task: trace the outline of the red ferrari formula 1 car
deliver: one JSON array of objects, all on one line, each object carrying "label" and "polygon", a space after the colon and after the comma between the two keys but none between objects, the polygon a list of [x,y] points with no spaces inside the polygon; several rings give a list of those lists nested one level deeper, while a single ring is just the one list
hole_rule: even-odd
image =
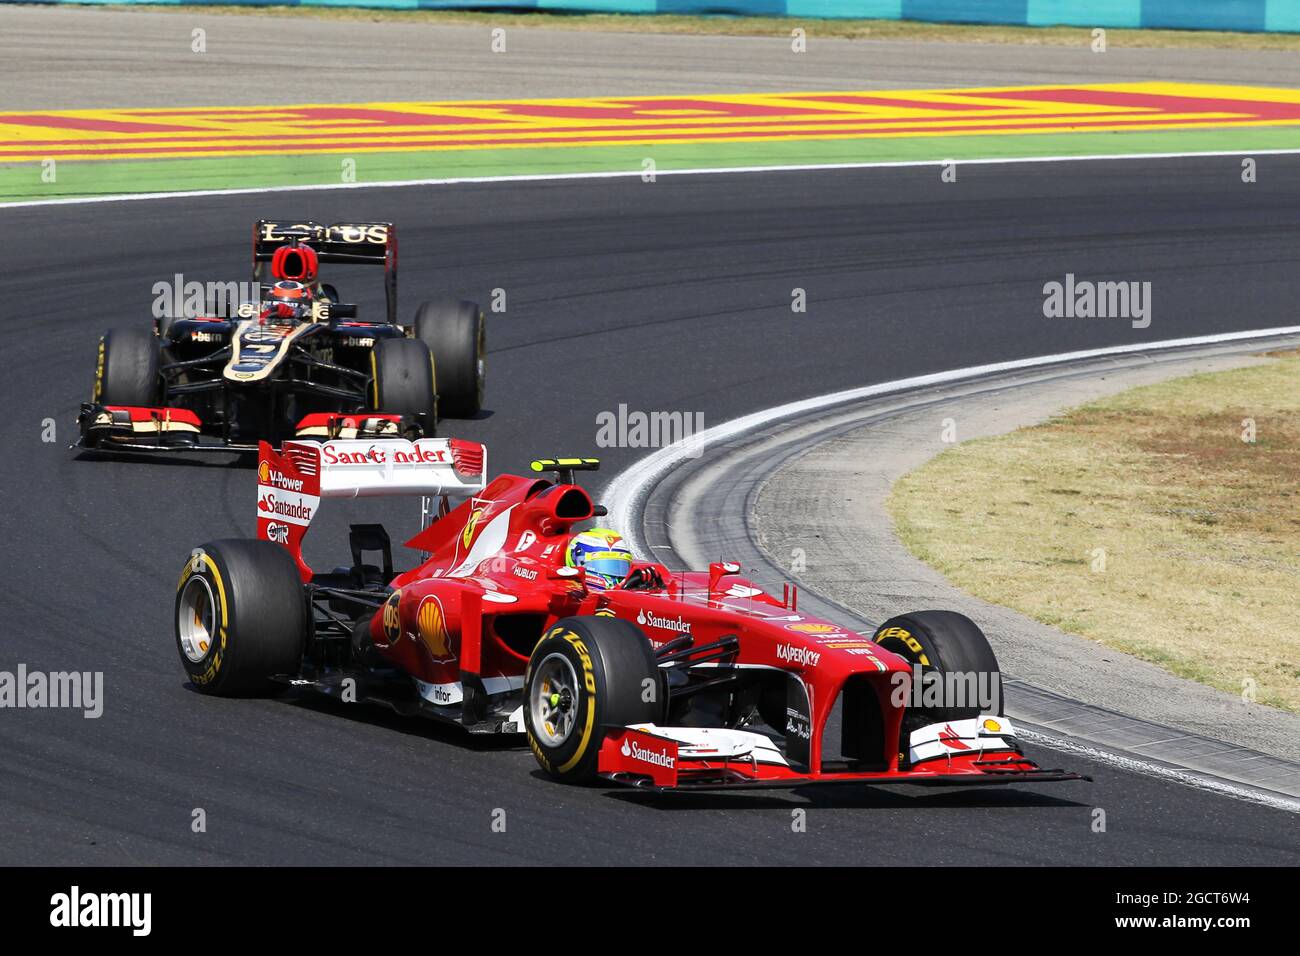
[{"label": "red ferrari formula 1 car", "polygon": [[[702,571],[675,572],[655,562],[609,559],[574,561],[575,526],[605,513],[574,480],[574,472],[596,467],[591,459],[537,460],[530,475],[500,475],[488,484],[485,447],[458,439],[287,441],[279,452],[262,442],[258,474],[258,539],[216,540],[193,550],[182,568],[175,599],[176,639],[182,665],[200,692],[221,695],[269,694],[290,685],[351,702],[369,701],[455,723],[474,733],[526,733],[534,757],[549,775],[572,783],[597,780],[652,789],[720,789],[830,782],[968,784],[1081,779],[1077,774],[1040,768],[1025,756],[1001,707],[915,697],[913,679],[960,678],[1001,693],[997,662],[978,626],[952,611],[922,611],[894,617],[868,637],[799,612],[792,587],[777,599],[740,575],[738,566],[721,561]],[[394,494],[423,497],[425,526],[406,543],[422,557],[410,570],[395,571],[389,536],[378,524],[351,525],[351,564],[316,572],[303,560],[302,540],[324,499]]]}]

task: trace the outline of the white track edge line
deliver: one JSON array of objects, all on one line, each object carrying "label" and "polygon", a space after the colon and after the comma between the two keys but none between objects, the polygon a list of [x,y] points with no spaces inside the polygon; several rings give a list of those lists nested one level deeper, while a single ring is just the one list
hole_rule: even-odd
[{"label": "white track edge line", "polygon": [[1300,325],[1122,345],[1045,355],[938,372],[849,389],[788,403],[745,415],[706,429],[685,443],[665,446],[639,460],[615,476],[606,487],[602,499],[609,511],[610,524],[620,530],[635,552],[645,550],[639,531],[631,520],[631,511],[648,486],[687,454],[695,453],[708,443],[730,439],[781,419],[856,400],[934,385],[949,384],[993,374],[1109,356],[1273,337],[1300,333]]},{"label": "white track edge line", "polygon": [[[119,194],[0,202],[0,210],[46,206],[313,191],[477,184],[642,177],[644,169],[436,178],[366,183],[307,184],[221,189]],[[1004,165],[1008,164],[1107,161],[1300,154],[1300,148],[1277,149],[1131,153],[1074,156],[1003,157],[864,162],[791,164],[785,165],[693,168],[656,170],[655,176],[714,175],[751,173],[943,166],[948,163],[959,165]]]},{"label": "white track edge line", "polygon": [[1088,759],[1127,771],[1140,773],[1292,813],[1300,813],[1300,801],[1244,784],[1238,785],[1202,772],[1180,769],[1126,756],[1079,742],[1072,738],[1023,729],[1023,725],[1018,725],[1018,734],[1022,739],[1054,750]]}]

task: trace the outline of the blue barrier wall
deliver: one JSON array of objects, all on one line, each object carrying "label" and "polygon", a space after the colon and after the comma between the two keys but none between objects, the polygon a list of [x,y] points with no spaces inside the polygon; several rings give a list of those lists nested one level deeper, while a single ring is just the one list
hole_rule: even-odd
[{"label": "blue barrier wall", "polygon": [[839,18],[901,19],[939,22],[1005,24],[1041,26],[1068,25],[1087,27],[1133,27],[1246,31],[1300,32],[1300,0],[47,0],[47,2],[173,4],[213,4],[263,6],[344,6],[399,9],[529,8],[561,11],[751,15]]}]

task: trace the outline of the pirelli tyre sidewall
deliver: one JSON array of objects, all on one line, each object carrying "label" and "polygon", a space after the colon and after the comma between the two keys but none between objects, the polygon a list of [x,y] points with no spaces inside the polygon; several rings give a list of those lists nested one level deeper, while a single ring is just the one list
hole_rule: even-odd
[{"label": "pirelli tyre sidewall", "polygon": [[188,676],[199,692],[221,696],[256,696],[274,693],[283,687],[272,678],[300,673],[308,622],[307,603],[297,568],[287,551],[272,542],[248,539],[229,539],[210,542],[194,550],[181,569],[176,592],[174,624],[178,655]]},{"label": "pirelli tyre sidewall", "polygon": [[[531,654],[525,680],[524,716],[530,748],[542,769],[553,778],[572,783],[588,783],[596,778],[598,757],[606,727],[656,721],[662,710],[658,672],[649,640],[633,623],[613,618],[593,616],[562,618],[546,632]],[[534,723],[533,702],[536,682],[544,676],[545,668],[554,668],[554,654],[568,661],[579,687],[573,701],[573,727],[564,742],[553,745]]]},{"label": "pirelli tyre sidewall", "polygon": [[[1000,673],[996,657],[985,635],[975,622],[960,613],[944,610],[929,610],[908,613],[891,618],[878,627],[873,637],[875,643],[921,667],[922,673],[983,675],[990,692],[996,687],[999,714],[1003,711]],[[983,710],[978,706],[945,706],[909,710],[904,726],[905,731],[927,724],[978,716]]]},{"label": "pirelli tyre sidewall", "polygon": [[142,326],[112,329],[101,338],[98,350],[92,401],[109,405],[157,407],[161,400],[160,357],[160,344],[152,329]]}]

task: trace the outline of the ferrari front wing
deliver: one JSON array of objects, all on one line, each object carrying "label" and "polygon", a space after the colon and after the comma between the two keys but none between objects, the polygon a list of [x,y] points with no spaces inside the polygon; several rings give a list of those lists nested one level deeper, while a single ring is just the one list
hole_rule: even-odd
[{"label": "ferrari front wing", "polygon": [[610,783],[655,791],[717,790],[800,787],[811,784],[857,784],[976,785],[1087,780],[1092,778],[1065,770],[1041,768],[1020,751],[1011,722],[1005,716],[988,716],[928,725],[913,732],[906,762],[898,761],[883,770],[852,767],[803,771],[791,766],[770,737],[749,731],[717,728],[680,728],[641,724],[608,730],[598,759],[598,775]]}]

